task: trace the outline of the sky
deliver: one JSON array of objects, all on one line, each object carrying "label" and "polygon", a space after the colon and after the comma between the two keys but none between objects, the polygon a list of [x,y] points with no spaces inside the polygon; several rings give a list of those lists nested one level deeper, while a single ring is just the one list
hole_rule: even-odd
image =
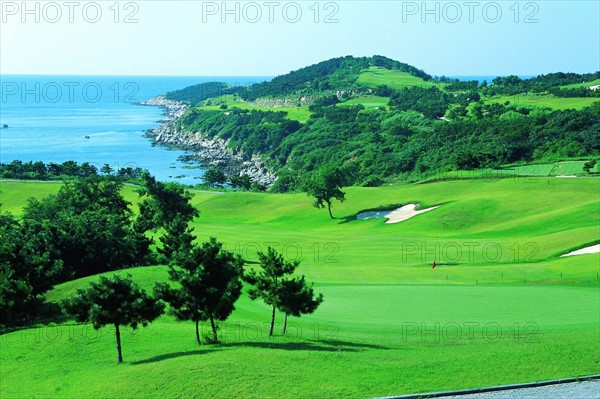
[{"label": "sky", "polygon": [[195,1],[144,0],[132,1],[0,1],[0,74],[101,75],[264,76],[275,76],[334,57],[349,55],[360,56],[383,55],[415,66],[433,75],[461,76],[532,75],[561,71],[582,73],[600,71],[600,1],[456,1],[452,2],[420,1]]}]

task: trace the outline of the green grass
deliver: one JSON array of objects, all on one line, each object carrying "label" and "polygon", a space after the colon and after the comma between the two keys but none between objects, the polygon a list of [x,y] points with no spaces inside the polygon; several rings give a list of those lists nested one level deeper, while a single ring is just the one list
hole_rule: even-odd
[{"label": "green grass", "polygon": [[[248,110],[270,111],[279,112],[287,112],[287,119],[296,120],[302,123],[307,122],[310,117],[311,113],[309,110],[307,105],[299,107],[272,107],[258,106],[248,102],[240,100],[236,100],[233,95],[225,95],[211,100],[214,102],[219,102],[219,105],[206,105],[198,108],[206,110],[217,110],[225,112],[228,112],[230,108],[236,107],[241,109]],[[229,109],[222,110],[220,107],[221,103],[227,105]]]},{"label": "green grass", "polygon": [[[583,171],[583,167],[586,161],[560,161],[552,163],[540,164],[512,165],[508,165],[498,169],[489,169],[461,170],[445,172],[439,174],[427,180],[432,181],[443,179],[467,179],[484,178],[488,179],[511,178],[517,180],[535,182],[540,182],[540,177],[570,176],[589,177],[595,177]],[[598,173],[598,163],[589,171],[593,173]]]},{"label": "green grass", "polygon": [[337,104],[339,106],[362,105],[366,108],[383,108],[387,109],[387,106],[389,102],[389,98],[380,96],[362,96],[345,101]]},{"label": "green grass", "polygon": [[541,107],[547,107],[556,110],[574,109],[579,110],[587,106],[589,106],[600,99],[596,98],[581,98],[577,97],[573,98],[564,98],[546,94],[542,95],[532,94],[525,95],[520,94],[512,96],[498,96],[484,100],[487,102],[504,104],[507,101],[513,105],[530,108]]},{"label": "green grass", "polygon": [[[271,246],[302,262],[300,270],[326,298],[315,314],[292,319],[288,337],[280,336],[282,317],[278,313],[275,338],[267,339],[268,307],[243,295],[231,319],[221,327],[222,346],[195,346],[193,323],[180,323],[167,316],[134,334],[128,329],[123,335],[124,365],[116,366],[113,330],[107,327],[97,333],[88,325],[67,324],[26,330],[2,335],[0,388],[3,397],[221,397],[241,397],[360,398],[473,387],[595,374],[600,366],[597,343],[600,338],[599,266],[600,254],[558,258],[564,252],[600,241],[600,182],[596,178],[548,179],[513,179],[456,181],[374,188],[347,188],[347,202],[333,205],[335,220],[328,219],[327,212],[310,207],[311,200],[303,194],[197,193],[192,202],[202,211],[194,226],[201,241],[213,235],[249,261],[256,260],[256,250]],[[358,221],[353,218],[359,211],[411,202],[442,207],[399,224],[387,225],[380,219]],[[42,183],[2,183],[3,203],[17,211],[28,194],[56,190]],[[165,265],[127,270],[146,289],[168,277]],[[60,285],[47,295],[55,303],[98,276]],[[439,265],[433,271],[430,264],[435,258]]]},{"label": "green grass", "polygon": [[365,86],[375,88],[382,85],[386,85],[393,89],[400,89],[407,87],[419,86],[425,88],[435,86],[435,83],[429,82],[405,72],[394,70],[390,70],[379,67],[370,67],[359,75],[357,82],[358,83]]},{"label": "green grass", "polygon": [[587,87],[598,85],[600,84],[600,79],[596,79],[596,80],[588,82],[578,83],[568,85],[564,85],[560,87],[562,88],[566,88],[566,89],[570,88],[574,88]]},{"label": "green grass", "polygon": [[[58,181],[40,182],[15,181],[13,180],[0,180],[0,210],[4,212],[9,212],[16,216],[20,216],[24,207],[27,203],[27,199],[31,197],[41,199],[49,195],[56,194],[63,183]],[[126,200],[134,204],[139,196],[136,192],[137,187],[129,185],[124,185],[123,194]]]}]

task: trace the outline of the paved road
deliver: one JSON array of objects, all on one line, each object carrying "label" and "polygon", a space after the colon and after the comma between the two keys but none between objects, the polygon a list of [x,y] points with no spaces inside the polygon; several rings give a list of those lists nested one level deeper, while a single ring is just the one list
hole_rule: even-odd
[{"label": "paved road", "polygon": [[451,396],[445,396],[444,399],[600,399],[600,380],[589,380],[589,381],[551,385],[539,387],[527,388],[463,395]]}]

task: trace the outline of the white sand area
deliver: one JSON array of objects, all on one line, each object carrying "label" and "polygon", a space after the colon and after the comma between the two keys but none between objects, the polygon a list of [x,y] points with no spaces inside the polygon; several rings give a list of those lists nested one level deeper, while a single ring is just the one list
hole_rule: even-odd
[{"label": "white sand area", "polygon": [[596,244],[591,246],[590,246],[561,255],[561,257],[579,255],[586,254],[599,253],[600,251],[600,244]]}]

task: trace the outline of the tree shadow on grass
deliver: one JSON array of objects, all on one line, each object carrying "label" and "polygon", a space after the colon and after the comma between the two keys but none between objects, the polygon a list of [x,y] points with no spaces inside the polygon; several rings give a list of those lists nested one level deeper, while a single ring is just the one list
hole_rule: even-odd
[{"label": "tree shadow on grass", "polygon": [[[269,349],[275,349],[291,351],[307,351],[330,352],[335,352],[339,351],[339,347],[317,345],[309,342],[287,342],[283,343],[275,342],[267,342],[249,341],[247,342],[239,342],[226,344],[222,344],[222,346],[231,347],[247,347]],[[357,349],[349,348],[349,352],[357,352]]]},{"label": "tree shadow on grass", "polygon": [[131,362],[131,364],[136,365],[153,363],[175,358],[187,356],[191,356],[200,355],[208,353],[218,351],[214,349],[199,349],[190,351],[169,353],[152,357],[147,359]]},{"label": "tree shadow on grass", "polygon": [[370,349],[390,349],[392,348],[376,345],[364,344],[335,340],[323,340],[321,341],[297,342],[276,342],[254,341],[241,342],[221,344],[221,346],[228,347],[248,347],[270,349],[275,349],[291,351],[306,351],[329,352],[358,352]]},{"label": "tree shadow on grass", "polygon": [[386,350],[392,349],[391,347],[375,344],[359,343],[346,341],[336,340],[323,340],[319,341],[316,341],[327,345],[344,348],[341,350],[346,350],[345,348],[367,349],[371,349]]},{"label": "tree shadow on grass", "polygon": [[224,349],[199,349],[190,351],[169,353],[152,357],[147,359],[131,362],[134,365],[148,364],[181,357],[201,355],[229,348],[242,347],[268,349],[276,349],[290,351],[305,351],[328,352],[361,352],[369,349],[384,350],[393,349],[390,347],[379,345],[336,340],[319,340],[321,341],[280,342],[258,341],[233,342],[229,343],[220,343],[215,347]]}]

